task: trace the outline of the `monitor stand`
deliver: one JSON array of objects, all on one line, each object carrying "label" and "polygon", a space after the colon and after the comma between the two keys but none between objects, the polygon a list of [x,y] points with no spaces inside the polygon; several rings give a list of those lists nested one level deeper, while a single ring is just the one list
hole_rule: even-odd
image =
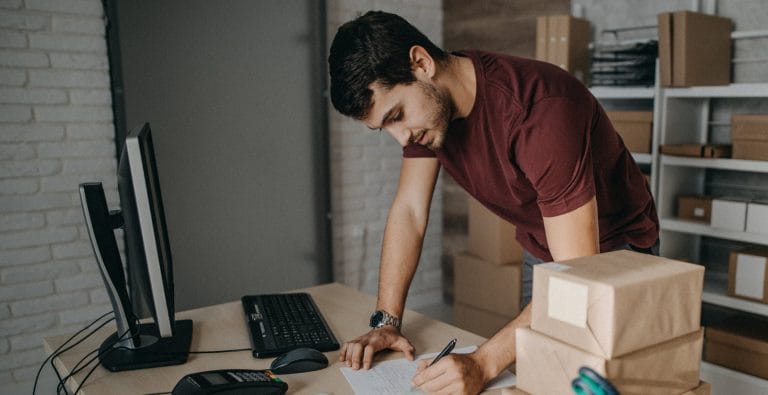
[{"label": "monitor stand", "polygon": [[141,343],[147,345],[141,345],[136,348],[130,348],[120,345],[118,333],[114,333],[103,342],[99,349],[99,357],[102,365],[111,372],[184,364],[187,360],[191,343],[193,329],[192,320],[176,320],[174,324],[174,336],[166,338],[158,338],[150,334],[158,333],[155,323],[145,323],[139,324],[139,333],[141,333]]}]

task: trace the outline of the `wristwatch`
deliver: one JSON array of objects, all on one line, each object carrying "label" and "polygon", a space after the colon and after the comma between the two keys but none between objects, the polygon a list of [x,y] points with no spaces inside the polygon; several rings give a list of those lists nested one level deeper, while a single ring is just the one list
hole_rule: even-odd
[{"label": "wristwatch", "polygon": [[401,326],[401,320],[397,317],[383,310],[377,310],[371,315],[370,320],[369,326],[373,328],[378,328],[382,327],[386,325],[391,325],[395,327],[399,330]]}]

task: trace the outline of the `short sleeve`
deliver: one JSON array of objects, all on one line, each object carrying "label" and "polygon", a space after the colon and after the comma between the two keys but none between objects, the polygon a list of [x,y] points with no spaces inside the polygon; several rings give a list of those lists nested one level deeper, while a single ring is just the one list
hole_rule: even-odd
[{"label": "short sleeve", "polygon": [[522,121],[519,134],[512,148],[513,159],[537,192],[537,202],[543,217],[552,217],[567,213],[586,204],[595,194],[595,188],[591,149],[591,131],[593,108],[595,104],[585,100],[558,97],[540,100],[532,107],[527,117]]},{"label": "short sleeve", "polygon": [[436,157],[435,152],[424,146],[411,142],[403,148],[403,158],[415,158],[432,157]]}]

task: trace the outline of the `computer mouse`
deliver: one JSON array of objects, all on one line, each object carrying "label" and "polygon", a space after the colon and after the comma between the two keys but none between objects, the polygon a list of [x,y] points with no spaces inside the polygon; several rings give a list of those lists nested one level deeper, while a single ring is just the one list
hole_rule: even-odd
[{"label": "computer mouse", "polygon": [[270,370],[276,374],[288,374],[312,371],[322,369],[328,366],[328,358],[321,352],[311,348],[298,348],[287,352],[277,357],[270,366]]}]

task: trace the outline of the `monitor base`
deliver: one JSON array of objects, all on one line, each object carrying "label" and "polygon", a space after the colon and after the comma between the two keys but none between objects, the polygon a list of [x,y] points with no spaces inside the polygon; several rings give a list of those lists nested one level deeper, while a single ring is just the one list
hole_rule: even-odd
[{"label": "monitor base", "polygon": [[[99,349],[100,362],[107,369],[113,372],[183,364],[187,361],[191,343],[193,329],[192,320],[176,320],[174,326],[174,336],[170,338],[160,338],[152,344],[134,349],[115,346],[118,339],[118,333],[114,333],[103,342]],[[140,324],[140,333],[157,333],[156,325],[152,323]]]}]

